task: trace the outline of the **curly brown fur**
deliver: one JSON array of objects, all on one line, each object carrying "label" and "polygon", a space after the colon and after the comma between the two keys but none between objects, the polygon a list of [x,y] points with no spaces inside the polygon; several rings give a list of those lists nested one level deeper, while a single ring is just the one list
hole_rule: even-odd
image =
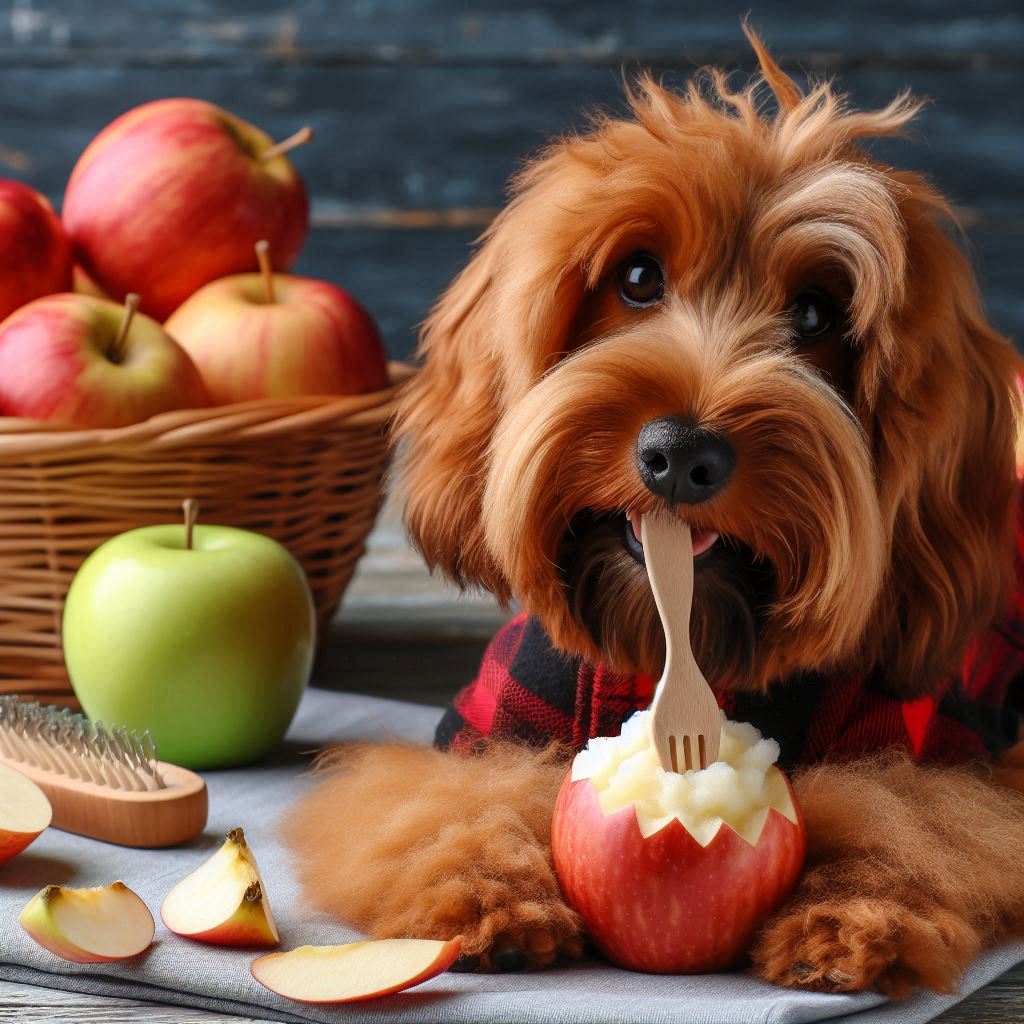
[{"label": "curly brown fur", "polygon": [[[879,111],[854,111],[828,82],[802,93],[751,35],[764,77],[742,92],[714,69],[675,94],[645,75],[629,92],[631,117],[597,117],[589,133],[560,140],[527,166],[474,257],[428,317],[420,344],[425,364],[406,392],[397,422],[408,527],[430,565],[463,586],[480,586],[531,610],[558,648],[624,671],[660,673],[664,642],[645,571],[624,540],[626,514],[659,506],[636,468],[636,438],[645,422],[681,415],[730,438],[737,459],[728,486],[684,512],[693,525],[724,537],[696,573],[691,633],[697,661],[717,689],[797,685],[815,673],[877,674],[900,696],[926,693],[997,613],[1010,579],[1019,415],[1018,357],[985,320],[951,207],[925,179],[872,160],[863,140],[900,134],[920,105],[904,94]],[[799,781],[811,832],[812,868],[793,901],[765,931],[755,956],[761,974],[787,984],[845,988],[877,986],[899,995],[916,982],[947,990],[976,950],[1019,926],[1023,902],[1021,801],[971,773],[920,768],[899,760],[814,770]],[[517,937],[541,961],[578,948],[577,922],[559,901],[546,848],[555,770],[537,754],[497,749],[466,761],[388,747],[357,754],[348,773],[336,766],[300,808],[289,838],[304,851],[299,868],[314,901],[377,935],[466,933],[470,950],[487,953],[498,935]],[[638,251],[656,255],[665,271],[663,297],[650,307],[631,306],[619,296],[619,267]],[[803,345],[790,309],[808,286],[829,291],[842,315],[824,340]],[[1006,783],[1024,779],[1024,757],[998,775]]]},{"label": "curly brown fur", "polygon": [[1024,794],[993,783],[988,771],[920,766],[903,756],[885,755],[846,765],[824,765],[803,771],[794,784],[807,825],[809,841],[807,867],[796,892],[780,913],[765,927],[752,953],[757,974],[769,981],[827,991],[875,988],[901,999],[916,985],[949,992],[980,949],[1011,934],[1024,934]]},{"label": "curly brown fur", "polygon": [[329,751],[320,761],[321,782],[299,803],[284,825],[284,838],[295,852],[294,865],[303,888],[316,905],[376,937],[463,938],[463,952],[488,968],[491,952],[509,946],[523,951],[533,966],[547,965],[560,956],[579,956],[581,945],[580,923],[561,898],[550,855],[550,833],[554,801],[567,766],[563,751],[529,751],[508,744],[494,744],[474,758],[456,758],[428,748],[397,745],[343,747]]}]

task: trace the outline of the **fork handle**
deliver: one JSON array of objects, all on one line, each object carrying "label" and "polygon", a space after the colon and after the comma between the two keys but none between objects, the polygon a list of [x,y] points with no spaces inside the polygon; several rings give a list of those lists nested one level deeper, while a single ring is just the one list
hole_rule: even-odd
[{"label": "fork handle", "polygon": [[[644,548],[648,576],[665,634],[665,659],[663,678],[671,674],[685,673],[695,663],[690,645],[689,628],[691,614],[694,571],[691,529],[680,530],[678,525],[663,515],[643,515],[641,522],[641,541]],[[662,558],[654,559],[647,557],[647,551],[665,552],[674,550],[674,556],[668,566]]]}]

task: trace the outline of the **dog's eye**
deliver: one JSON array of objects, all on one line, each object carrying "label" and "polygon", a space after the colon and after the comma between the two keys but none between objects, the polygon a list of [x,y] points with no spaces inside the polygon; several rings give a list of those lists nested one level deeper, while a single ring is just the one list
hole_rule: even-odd
[{"label": "dog's eye", "polygon": [[664,293],[664,273],[658,259],[647,253],[637,253],[627,258],[622,264],[619,271],[619,288],[622,299],[630,306],[650,306],[660,301]]},{"label": "dog's eye", "polygon": [[808,289],[798,293],[788,309],[795,333],[799,340],[812,343],[826,334],[837,322],[838,318],[835,302],[827,293],[818,289]]}]

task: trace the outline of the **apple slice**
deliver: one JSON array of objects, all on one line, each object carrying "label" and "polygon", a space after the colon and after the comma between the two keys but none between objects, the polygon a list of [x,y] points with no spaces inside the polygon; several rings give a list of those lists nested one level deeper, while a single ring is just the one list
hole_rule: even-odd
[{"label": "apple slice", "polygon": [[43,791],[32,781],[7,765],[0,763],[0,863],[7,861],[25,849],[51,822],[52,808]]},{"label": "apple slice", "polygon": [[141,898],[120,880],[106,886],[80,889],[49,885],[31,899],[19,916],[19,923],[36,942],[60,958],[77,963],[98,963],[119,960],[135,956],[147,949],[153,940],[155,925],[152,915]]},{"label": "apple slice", "polygon": [[271,991],[294,1001],[315,1004],[336,1004],[370,999],[402,991],[445,972],[461,953],[461,938],[446,941],[415,939],[392,939],[357,942],[333,946],[302,946],[290,951],[265,955],[255,960],[251,967],[252,977]]},{"label": "apple slice", "polygon": [[238,827],[228,832],[225,843],[210,859],[176,885],[165,899],[161,909],[162,921],[172,932],[193,939],[219,945],[271,947],[279,944],[279,936],[256,862],[246,842],[242,828]]}]

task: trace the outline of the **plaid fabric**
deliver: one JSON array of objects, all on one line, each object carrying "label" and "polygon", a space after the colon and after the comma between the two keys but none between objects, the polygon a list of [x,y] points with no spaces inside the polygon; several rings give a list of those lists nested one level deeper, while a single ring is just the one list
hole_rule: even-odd
[{"label": "plaid fabric", "polygon": [[[989,760],[1018,741],[1018,714],[1024,710],[1024,499],[1017,514],[1015,563],[1017,584],[1004,613],[968,647],[959,672],[936,682],[927,696],[906,700],[887,694],[879,677],[805,675],[772,688],[767,694],[728,694],[719,700],[729,717],[749,722],[780,742],[782,766],[814,762],[828,757],[851,757],[893,747],[901,748],[919,760],[952,764],[979,759]],[[619,674],[555,651],[539,622],[523,613],[507,624],[491,642],[476,680],[457,695],[438,727],[436,743],[443,748],[469,750],[489,736],[542,745],[557,740],[579,750],[591,736],[616,734],[626,717],[650,703],[653,685],[648,677]]]}]

